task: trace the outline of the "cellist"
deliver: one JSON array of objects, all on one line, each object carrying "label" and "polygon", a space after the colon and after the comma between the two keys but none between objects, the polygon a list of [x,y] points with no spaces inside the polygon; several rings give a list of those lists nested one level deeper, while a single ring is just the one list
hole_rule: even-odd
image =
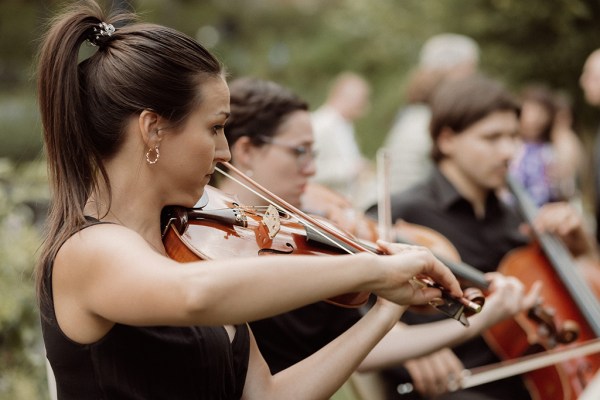
[{"label": "cellist", "polygon": [[[231,112],[225,130],[230,146],[233,165],[281,198],[298,207],[307,208],[306,191],[310,177],[315,173],[313,138],[307,103],[288,89],[270,81],[248,78],[239,78],[230,82]],[[519,281],[496,274],[492,284],[492,293],[488,298],[482,312],[472,317],[470,326],[466,328],[453,320],[442,321],[425,326],[407,328],[400,324],[393,328],[360,365],[359,371],[379,370],[390,365],[398,365],[407,360],[468,339],[496,322],[531,306],[538,296],[535,289],[526,295]],[[318,302],[281,315],[252,322],[251,326],[259,346],[272,372],[275,373],[311,355],[361,318],[357,309],[344,309],[322,302]],[[226,192],[235,194],[243,205],[268,205],[265,200],[229,179],[222,179],[218,186]],[[340,202],[334,198],[327,198],[318,211],[346,228],[355,225],[342,207],[334,205]],[[445,371],[458,373],[463,366],[451,358],[443,367]],[[427,388],[428,394],[439,394],[449,390],[445,381],[443,385]],[[309,210],[314,211],[320,206],[313,201]]]},{"label": "cellist", "polygon": [[[493,272],[507,252],[529,242],[521,226],[522,221],[515,211],[504,202],[499,194],[504,187],[508,164],[516,149],[520,108],[510,93],[497,82],[480,76],[476,76],[443,83],[433,96],[430,131],[434,144],[432,156],[436,166],[431,176],[424,182],[392,197],[391,202],[393,220],[400,219],[432,228],[446,236],[456,247],[463,261],[485,272]],[[575,256],[597,258],[597,251],[590,236],[584,229],[580,215],[567,203],[553,203],[542,208],[535,223],[538,230],[555,233],[562,238]],[[412,360],[407,370],[387,370],[385,376],[391,398],[401,398],[395,391],[399,383],[410,380],[418,387],[424,387],[446,379],[442,374],[432,374],[431,366],[441,362],[435,354],[418,360]],[[445,395],[440,399],[528,399],[529,395],[519,376]],[[484,365],[497,361],[496,357],[480,335],[451,350],[467,368]],[[439,318],[435,315],[422,315],[406,312],[401,320],[410,324],[431,323]]]}]

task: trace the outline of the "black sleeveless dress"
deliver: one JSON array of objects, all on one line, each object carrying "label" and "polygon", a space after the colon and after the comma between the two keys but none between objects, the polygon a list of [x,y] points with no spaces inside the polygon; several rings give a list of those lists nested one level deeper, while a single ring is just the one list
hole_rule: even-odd
[{"label": "black sleeveless dress", "polygon": [[[44,281],[51,300],[41,308],[41,323],[48,359],[56,377],[59,400],[126,399],[203,399],[239,399],[242,394],[249,361],[250,341],[248,325],[237,325],[234,339],[231,343],[224,327],[197,326],[185,327],[171,327],[165,326],[139,327],[116,324],[100,341],[85,345],[72,341],[62,332],[56,320],[52,294],[51,267]],[[96,219],[85,227],[99,223]]]}]

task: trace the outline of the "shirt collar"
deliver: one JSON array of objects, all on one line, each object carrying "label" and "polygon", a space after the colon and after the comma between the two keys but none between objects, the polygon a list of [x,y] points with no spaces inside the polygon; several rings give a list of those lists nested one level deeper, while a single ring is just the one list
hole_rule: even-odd
[{"label": "shirt collar", "polygon": [[449,209],[452,205],[462,200],[466,201],[449,180],[446,178],[438,167],[435,167],[432,174],[432,185],[438,201],[441,208],[445,209]]},{"label": "shirt collar", "polygon": [[[438,202],[441,208],[445,210],[448,210],[457,204],[462,203],[467,204],[472,209],[471,203],[460,194],[454,186],[441,171],[438,167],[435,167],[432,174],[432,185]],[[493,190],[490,192],[486,200],[486,216],[491,210],[493,213],[498,205],[498,199]]]}]

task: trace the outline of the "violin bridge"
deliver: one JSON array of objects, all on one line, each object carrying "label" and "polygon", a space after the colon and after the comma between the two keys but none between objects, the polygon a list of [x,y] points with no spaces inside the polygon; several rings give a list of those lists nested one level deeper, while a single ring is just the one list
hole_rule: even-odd
[{"label": "violin bridge", "polygon": [[279,214],[277,210],[273,205],[268,205],[267,209],[262,218],[262,222],[267,229],[268,235],[271,240],[276,236],[280,229],[280,221]]}]

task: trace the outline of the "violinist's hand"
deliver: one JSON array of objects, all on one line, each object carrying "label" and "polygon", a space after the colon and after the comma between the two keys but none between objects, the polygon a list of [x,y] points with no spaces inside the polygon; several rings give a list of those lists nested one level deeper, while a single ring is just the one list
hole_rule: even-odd
[{"label": "violinist's hand", "polygon": [[391,255],[374,257],[375,261],[386,270],[388,275],[386,288],[373,291],[378,295],[400,305],[415,305],[426,304],[435,299],[441,297],[441,291],[435,288],[423,287],[410,282],[412,278],[420,275],[429,277],[446,289],[455,297],[462,297],[462,291],[457,280],[448,268],[443,264],[425,247],[400,244],[378,241],[377,243],[384,252]]},{"label": "violinist's hand", "polygon": [[547,232],[556,235],[561,238],[572,254],[576,257],[584,256],[598,260],[598,254],[595,242],[585,229],[582,216],[573,206],[566,202],[557,202],[543,205],[539,210],[533,222],[535,230],[539,232]]},{"label": "violinist's hand", "polygon": [[520,312],[531,308],[540,301],[540,295],[542,287],[541,282],[535,282],[527,293],[525,286],[517,278],[494,272],[486,274],[486,278],[490,281],[490,293],[487,297],[481,312],[471,318],[472,325],[476,325],[480,331],[486,329],[503,320],[514,316]]},{"label": "violinist's hand", "polygon": [[417,391],[424,397],[435,397],[452,390],[457,390],[456,386],[461,373],[464,369],[463,364],[453,352],[453,351],[447,348],[443,349],[420,358],[408,360],[404,365],[411,376],[414,388]]}]

